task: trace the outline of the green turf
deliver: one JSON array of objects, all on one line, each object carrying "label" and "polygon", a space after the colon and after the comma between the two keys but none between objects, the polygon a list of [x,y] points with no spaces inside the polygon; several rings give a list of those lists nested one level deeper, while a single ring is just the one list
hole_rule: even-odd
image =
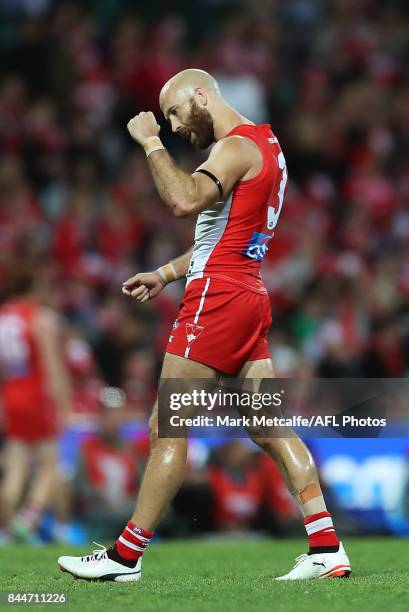
[{"label": "green turf", "polygon": [[[409,543],[403,540],[391,539],[360,539],[345,541],[353,566],[353,573],[350,579],[287,583],[276,583],[272,576],[288,571],[295,556],[304,550],[305,542],[298,540],[277,541],[266,539],[259,540],[185,541],[153,544],[145,556],[142,581],[138,584],[93,583],[76,580],[58,570],[56,559],[59,554],[81,554],[89,551],[51,546],[39,549],[26,547],[0,548],[0,590],[20,591],[69,592],[70,601],[67,605],[58,607],[72,610],[121,612],[125,610],[156,612],[236,612],[259,611],[336,612],[384,610],[388,612],[409,611]],[[35,605],[36,610],[55,608],[54,605],[43,606]]]}]

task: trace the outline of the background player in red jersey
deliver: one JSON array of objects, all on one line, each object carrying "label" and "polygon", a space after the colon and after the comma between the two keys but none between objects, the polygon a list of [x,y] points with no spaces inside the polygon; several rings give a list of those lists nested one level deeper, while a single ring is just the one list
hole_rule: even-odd
[{"label": "background player in red jersey", "polygon": [[[31,272],[24,272],[17,277],[12,297],[0,307],[0,371],[3,402],[3,422],[6,441],[4,451],[4,475],[1,488],[1,517],[3,529],[6,535],[11,523],[12,532],[17,536],[28,538],[37,526],[42,512],[50,502],[56,477],[58,427],[70,410],[70,389],[61,348],[61,332],[57,317],[52,309],[41,304],[47,292],[45,286],[37,282]],[[34,461],[35,470],[27,494],[22,495]],[[16,515],[22,496],[24,500],[23,505]]]},{"label": "background player in red jersey", "polygon": [[[216,81],[208,73],[198,70],[184,70],[166,83],[160,94],[160,105],[173,130],[196,146],[203,149],[216,142],[206,162],[192,174],[187,174],[174,163],[158,136],[160,128],[152,113],[140,113],[129,122],[128,129],[134,140],[144,148],[156,187],[165,205],[177,217],[197,215],[194,249],[154,272],[136,275],[124,283],[123,292],[142,302],[155,297],[168,282],[187,276],[187,288],[178,318],[171,333],[162,368],[162,378],[196,379],[216,379],[222,372],[252,379],[272,378],[274,373],[267,342],[267,335],[271,320],[269,300],[260,277],[260,265],[278,221],[282,206],[287,176],[284,157],[270,126],[257,126],[229,106],[221,95]],[[151,418],[152,441],[150,455],[138,497],[135,512],[114,546],[84,557],[60,557],[58,562],[62,570],[83,578],[123,582],[140,580],[141,559],[156,526],[182,482],[186,462],[187,442],[185,438],[158,438],[157,404]],[[309,553],[301,557],[292,571],[280,578],[286,580],[349,576],[350,565],[326,508],[313,459],[301,440],[295,436],[289,438],[254,438],[255,442],[274,459],[301,509],[309,539]]]}]

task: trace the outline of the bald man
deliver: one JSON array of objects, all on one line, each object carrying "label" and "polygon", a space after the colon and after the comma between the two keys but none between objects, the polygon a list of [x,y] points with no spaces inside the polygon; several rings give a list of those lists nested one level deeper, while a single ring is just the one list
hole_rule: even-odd
[{"label": "bald man", "polygon": [[[267,336],[271,321],[270,302],[260,275],[260,266],[279,220],[287,181],[287,169],[281,148],[269,125],[256,125],[233,109],[222,97],[215,79],[204,71],[190,69],[179,73],[165,84],[160,94],[160,106],[173,131],[199,148],[205,149],[214,144],[207,161],[189,175],[175,164],[159,138],[160,128],[151,112],[141,112],[128,123],[129,134],[144,149],[154,182],[164,204],[175,217],[197,216],[194,246],[192,250],[155,271],[137,274],[123,284],[123,293],[142,302],[155,298],[168,283],[187,277],[184,300],[170,335],[161,373],[162,379],[216,379],[221,375],[233,375],[240,378],[261,379],[274,377]],[[142,556],[157,525],[183,480],[187,450],[186,438],[164,438],[158,436],[158,411],[156,402],[150,421],[151,433],[151,451],[133,515],[114,545],[84,557],[60,557],[58,562],[62,570],[82,578],[126,582],[140,580]],[[278,579],[287,580],[350,576],[350,564],[326,508],[313,459],[303,442],[293,434],[290,438],[255,437],[254,441],[275,460],[302,512],[309,540],[309,553],[302,556],[290,572]]]}]

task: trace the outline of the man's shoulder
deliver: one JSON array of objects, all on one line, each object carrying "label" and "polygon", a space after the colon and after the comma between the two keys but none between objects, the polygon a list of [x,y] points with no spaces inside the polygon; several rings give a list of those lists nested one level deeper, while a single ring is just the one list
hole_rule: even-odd
[{"label": "man's shoulder", "polygon": [[242,158],[248,156],[252,157],[256,151],[259,151],[259,148],[254,140],[248,136],[239,134],[231,134],[233,135],[228,135],[217,142],[212,151],[228,156],[232,156],[236,157],[239,156]]}]

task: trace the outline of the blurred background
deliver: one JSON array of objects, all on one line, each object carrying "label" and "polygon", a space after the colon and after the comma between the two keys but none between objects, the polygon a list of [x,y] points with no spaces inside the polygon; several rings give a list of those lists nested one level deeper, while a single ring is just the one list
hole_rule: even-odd
[{"label": "blurred background", "polygon": [[[128,136],[125,123],[140,110],[153,110],[162,125],[161,136],[179,165],[190,171],[199,164],[203,155],[173,137],[161,116],[157,98],[162,84],[183,67],[200,67],[215,75],[228,102],[253,121],[270,123],[283,148],[289,170],[289,186],[278,229],[264,261],[263,274],[274,312],[270,341],[277,377],[405,377],[409,370],[409,8],[405,0],[256,0],[232,3],[221,0],[179,0],[140,2],[129,0],[0,0],[0,299],[5,304],[15,297],[15,280],[29,264],[37,302],[56,312],[62,357],[69,381],[70,409],[58,438],[58,472],[50,499],[34,511],[24,500],[25,483],[14,507],[12,534],[3,526],[3,541],[16,537],[38,543],[55,540],[82,543],[92,538],[114,539],[131,512],[149,446],[146,421],[153,404],[164,348],[183,293],[183,282],[174,283],[150,303],[138,305],[121,295],[121,283],[136,272],[154,269],[191,247],[194,221],[172,218],[156,195],[144,155]],[[246,441],[192,441],[186,482],[159,530],[159,537],[262,531],[278,537],[302,532],[298,515],[274,466]],[[407,493],[407,440],[338,440],[324,439],[311,442],[331,507],[341,530],[352,533],[409,533]],[[3,429],[3,464],[7,466],[7,431]],[[25,465],[28,479],[35,464]]]}]

